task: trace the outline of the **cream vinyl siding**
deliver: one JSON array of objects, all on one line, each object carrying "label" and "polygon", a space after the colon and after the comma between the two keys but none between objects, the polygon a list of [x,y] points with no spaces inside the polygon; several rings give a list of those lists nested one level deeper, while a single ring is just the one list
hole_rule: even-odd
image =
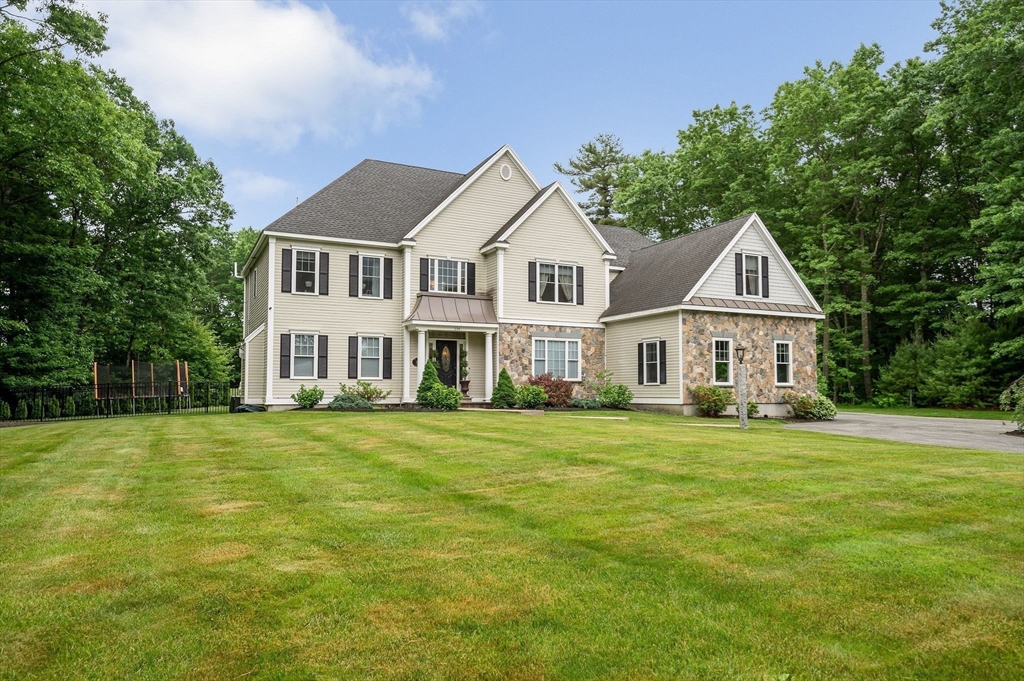
[{"label": "cream vinyl siding", "polygon": [[[643,403],[645,399],[671,400],[680,404],[679,329],[679,317],[677,311],[665,314],[607,323],[605,332],[606,346],[606,368],[614,374],[612,381],[626,385],[633,393],[635,402]],[[655,385],[638,385],[637,345],[644,340],[666,340],[667,383]]]},{"label": "cream vinyl siding", "polygon": [[261,404],[265,401],[266,387],[266,329],[252,339],[248,345],[248,353],[245,358],[247,366],[243,368],[242,376],[243,382],[248,375],[248,385],[243,385],[243,400],[247,397],[248,403]]},{"label": "cream vinyl siding", "polygon": [[763,298],[759,296],[750,298],[761,301],[801,305],[812,305],[811,301],[806,300],[791,280],[760,235],[755,226],[751,225],[734,247],[725,257],[694,295],[698,297],[711,297],[737,299],[749,296],[735,296],[735,253],[742,251],[746,253],[769,256],[769,298]]},{"label": "cream vinyl siding", "polygon": [[[325,402],[338,393],[339,382],[354,385],[357,379],[348,379],[348,337],[360,335],[388,336],[392,338],[392,380],[372,380],[373,385],[392,392],[387,402],[396,402],[401,400],[403,360],[402,295],[402,255],[400,251],[371,247],[358,247],[319,242],[303,241],[277,237],[274,260],[276,271],[272,273],[275,304],[273,333],[271,337],[273,399],[286,401],[303,383],[308,387],[315,384],[325,391]],[[281,251],[286,248],[298,249],[313,247],[330,254],[329,277],[329,296],[281,293]],[[280,334],[306,332],[328,336],[328,379],[280,378]],[[349,297],[349,255],[358,253],[382,255],[393,259],[393,299],[374,299]]]},{"label": "cream vinyl siding", "polygon": [[[603,257],[604,250],[560,194],[556,193],[543,202],[516,230],[508,239],[509,245],[504,257],[504,317],[510,319],[551,322],[569,325],[576,323],[596,323],[605,308],[605,267]],[[528,263],[537,259],[576,265],[584,267],[584,305],[529,302]]]},{"label": "cream vinyl siding", "polygon": [[[485,259],[479,250],[537,191],[509,155],[505,154],[418,233],[414,237],[416,244],[412,250],[412,277],[415,283],[414,290],[418,292],[419,259],[437,257],[476,263],[476,282],[478,295],[487,289]],[[507,181],[500,178],[500,166],[508,164],[512,170],[512,177]]]},{"label": "cream vinyl siding", "polygon": [[[268,300],[267,255],[267,250],[264,246],[253,267],[256,273],[257,283],[257,296],[251,296],[247,295],[243,315],[244,329],[243,338],[267,321]],[[247,285],[251,275],[247,275],[246,280]]]},{"label": "cream vinyl siding", "polygon": [[485,337],[483,333],[476,333],[470,332],[468,336],[468,348],[469,378],[470,382],[469,397],[483,400],[485,393]]}]

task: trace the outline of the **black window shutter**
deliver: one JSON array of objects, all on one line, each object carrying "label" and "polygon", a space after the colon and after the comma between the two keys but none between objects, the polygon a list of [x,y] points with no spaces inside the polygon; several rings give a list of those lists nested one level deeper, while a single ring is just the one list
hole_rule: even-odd
[{"label": "black window shutter", "polygon": [[531,302],[536,302],[537,298],[537,267],[536,262],[528,262],[528,283],[529,287],[528,300]]},{"label": "black window shutter", "polygon": [[383,337],[383,348],[382,379],[392,379],[392,338],[388,337]]},{"label": "black window shutter", "polygon": [[664,340],[659,340],[659,384],[667,384],[667,342]]},{"label": "black window shutter", "polygon": [[469,262],[467,265],[467,295],[475,295],[475,263]]},{"label": "black window shutter", "polygon": [[768,256],[761,256],[761,273],[762,293],[762,297],[767,298],[769,297],[769,285],[768,262]]},{"label": "black window shutter", "polygon": [[280,378],[290,378],[290,360],[291,338],[291,334],[280,334]]},{"label": "black window shutter", "polygon": [[383,273],[383,299],[393,299],[393,258],[384,258]]},{"label": "black window shutter", "polygon": [[576,305],[584,305],[584,268],[580,266],[576,266]]},{"label": "black window shutter", "polygon": [[356,336],[350,336],[348,339],[348,379],[358,379],[358,366],[359,338]]},{"label": "black window shutter", "polygon": [[359,255],[355,254],[349,255],[349,264],[350,268],[349,277],[349,297],[358,297],[359,293],[359,268],[360,260]]},{"label": "black window shutter", "polygon": [[425,258],[420,258],[420,291],[429,291],[429,259]]},{"label": "black window shutter", "polygon": [[329,254],[325,252],[321,252],[319,262],[319,295],[329,295]]},{"label": "black window shutter", "polygon": [[318,370],[317,374],[318,378],[323,379],[328,378],[328,336],[324,335],[318,335]]},{"label": "black window shutter", "polygon": [[744,291],[743,262],[743,253],[735,253],[735,271],[736,291],[736,295],[743,295]]},{"label": "black window shutter", "polygon": [[281,292],[291,292],[292,282],[292,253],[291,249],[282,249],[281,274]]},{"label": "black window shutter", "polygon": [[645,358],[644,351],[644,343],[638,343],[638,385],[644,385],[645,371],[645,366],[644,362]]}]

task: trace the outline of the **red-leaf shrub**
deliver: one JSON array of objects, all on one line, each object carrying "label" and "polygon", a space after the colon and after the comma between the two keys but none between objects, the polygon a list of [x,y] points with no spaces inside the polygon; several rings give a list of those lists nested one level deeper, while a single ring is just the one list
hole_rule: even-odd
[{"label": "red-leaf shrub", "polygon": [[542,375],[529,377],[528,381],[531,385],[543,387],[547,396],[546,405],[552,407],[568,407],[572,398],[574,387],[571,383],[561,378],[554,378],[550,372]]}]

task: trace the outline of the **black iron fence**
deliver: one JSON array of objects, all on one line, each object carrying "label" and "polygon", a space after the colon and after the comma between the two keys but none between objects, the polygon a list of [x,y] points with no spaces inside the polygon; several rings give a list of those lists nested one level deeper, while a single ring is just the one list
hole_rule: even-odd
[{"label": "black iron fence", "polygon": [[237,396],[238,390],[227,383],[166,381],[166,382],[107,384],[88,386],[41,387],[12,390],[0,389],[0,420],[27,421],[46,421],[97,418],[107,418],[153,414],[228,413],[232,396]]}]

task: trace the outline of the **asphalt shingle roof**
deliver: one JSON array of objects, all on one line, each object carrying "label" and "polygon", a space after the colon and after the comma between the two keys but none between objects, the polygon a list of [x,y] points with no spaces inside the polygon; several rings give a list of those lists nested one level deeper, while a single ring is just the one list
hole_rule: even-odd
[{"label": "asphalt shingle roof", "polygon": [[603,317],[674,306],[683,303],[685,297],[733,239],[751,216],[747,215],[723,223],[633,251],[629,255],[629,266],[615,278],[610,287],[611,303]]},{"label": "asphalt shingle roof", "polygon": [[626,267],[629,262],[630,253],[655,244],[653,241],[633,229],[622,227],[606,225],[595,225],[598,231],[613,250],[617,259],[610,264],[614,266]]},{"label": "asphalt shingle roof", "polygon": [[401,239],[460,185],[471,174],[463,174],[367,159],[363,161],[266,227],[267,231],[395,243]]}]

